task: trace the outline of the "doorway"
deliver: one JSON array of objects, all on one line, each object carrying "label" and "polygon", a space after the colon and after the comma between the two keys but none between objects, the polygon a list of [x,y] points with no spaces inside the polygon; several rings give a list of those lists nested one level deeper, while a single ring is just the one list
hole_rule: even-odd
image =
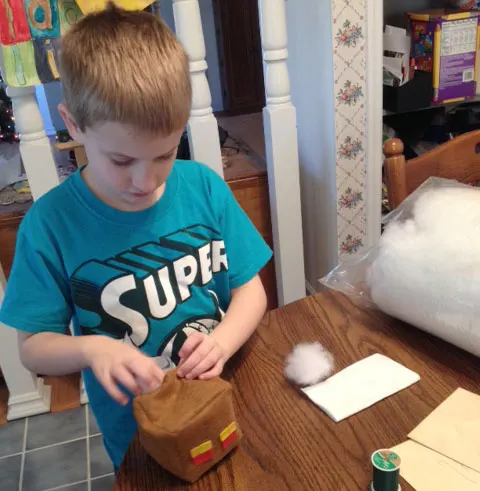
[{"label": "doorway", "polygon": [[265,104],[265,98],[261,41],[257,0],[213,0],[213,4],[221,80],[224,110],[224,114],[232,116],[260,112]]}]

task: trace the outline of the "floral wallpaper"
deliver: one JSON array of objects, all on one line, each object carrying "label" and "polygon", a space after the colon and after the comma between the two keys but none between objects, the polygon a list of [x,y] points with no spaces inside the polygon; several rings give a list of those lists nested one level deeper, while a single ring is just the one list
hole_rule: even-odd
[{"label": "floral wallpaper", "polygon": [[366,242],[366,223],[367,219],[365,201],[366,175],[366,141],[365,128],[366,116],[365,99],[366,87],[365,82],[366,62],[365,43],[366,21],[366,0],[334,0],[332,10],[333,22],[334,86],[336,98],[336,118],[335,122],[337,157],[336,161],[338,236],[339,258],[342,260],[361,252]]}]

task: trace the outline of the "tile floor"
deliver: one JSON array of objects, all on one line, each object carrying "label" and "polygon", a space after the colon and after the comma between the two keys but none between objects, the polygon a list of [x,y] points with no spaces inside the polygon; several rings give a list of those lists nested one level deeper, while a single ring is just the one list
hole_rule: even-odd
[{"label": "tile floor", "polygon": [[92,413],[87,405],[76,409],[55,413],[46,414],[10,422],[0,426],[0,490],[5,491],[111,491],[114,481],[112,465],[104,449],[101,436]]}]

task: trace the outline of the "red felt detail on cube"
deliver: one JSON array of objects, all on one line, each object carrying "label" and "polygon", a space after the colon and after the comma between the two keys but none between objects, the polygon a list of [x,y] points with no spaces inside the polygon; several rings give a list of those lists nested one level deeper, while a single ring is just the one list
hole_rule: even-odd
[{"label": "red felt detail on cube", "polygon": [[192,459],[193,463],[197,466],[209,461],[213,459],[213,447],[212,449],[197,456]]},{"label": "red felt detail on cube", "polygon": [[225,449],[231,445],[237,438],[237,433],[235,430],[227,439],[222,442],[222,448]]},{"label": "red felt detail on cube", "polygon": [[0,2],[0,43],[4,45],[11,45],[23,42],[30,41],[32,38],[29,27],[23,0],[6,0]]}]

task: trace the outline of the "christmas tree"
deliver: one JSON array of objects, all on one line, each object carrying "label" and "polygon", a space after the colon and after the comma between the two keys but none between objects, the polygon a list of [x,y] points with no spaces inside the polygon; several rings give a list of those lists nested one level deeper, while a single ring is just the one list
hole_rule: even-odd
[{"label": "christmas tree", "polygon": [[3,81],[0,76],[0,142],[7,142],[11,143],[19,140],[18,136],[15,131],[15,126],[12,105],[11,101],[6,92],[5,87]]}]

